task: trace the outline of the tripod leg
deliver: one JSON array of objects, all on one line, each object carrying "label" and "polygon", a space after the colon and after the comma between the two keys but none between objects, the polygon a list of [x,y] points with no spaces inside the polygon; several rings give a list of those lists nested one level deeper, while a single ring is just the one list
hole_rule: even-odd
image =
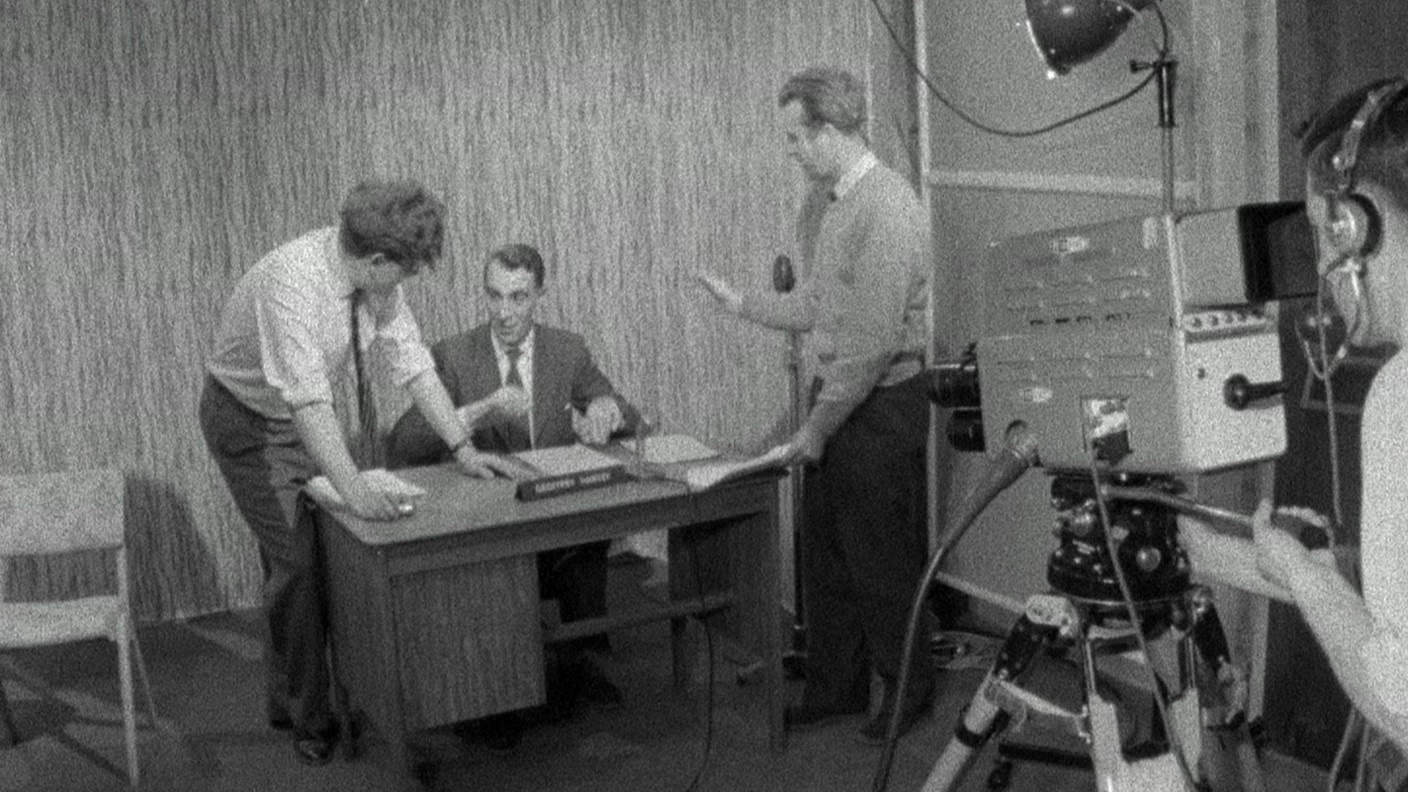
[{"label": "tripod leg", "polygon": [[949,792],[955,788],[966,772],[973,758],[990,739],[1005,726],[1006,714],[986,697],[985,690],[995,680],[991,674],[984,681],[973,698],[965,709],[953,736],[935,763],[923,787],[923,792]]},{"label": "tripod leg", "polygon": [[1266,789],[1263,771],[1251,723],[1246,715],[1250,694],[1249,673],[1231,661],[1229,647],[1211,592],[1204,587],[1197,587],[1189,597],[1194,621],[1191,636],[1205,674],[1199,674],[1209,729],[1224,749],[1230,742],[1236,752],[1237,768],[1241,788],[1250,792],[1262,792]]},{"label": "tripod leg", "polygon": [[948,792],[956,787],[973,759],[992,737],[1006,727],[1009,717],[987,694],[992,685],[1013,681],[1026,670],[1037,653],[1058,635],[1058,627],[1038,623],[1025,615],[1018,620],[1009,634],[993,667],[964,711],[953,737],[946,746],[931,771],[923,787],[924,792]]}]

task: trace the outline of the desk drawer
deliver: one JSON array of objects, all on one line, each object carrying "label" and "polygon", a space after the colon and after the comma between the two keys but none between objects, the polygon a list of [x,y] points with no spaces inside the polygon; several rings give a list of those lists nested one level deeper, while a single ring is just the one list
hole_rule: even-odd
[{"label": "desk drawer", "polygon": [[539,614],[535,558],[530,554],[396,576],[392,583],[392,601],[406,729],[417,730],[540,704],[544,701],[543,647]]}]

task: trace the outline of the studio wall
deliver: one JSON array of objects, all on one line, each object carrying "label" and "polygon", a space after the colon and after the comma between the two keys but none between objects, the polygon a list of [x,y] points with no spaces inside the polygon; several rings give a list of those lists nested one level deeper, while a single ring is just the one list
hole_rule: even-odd
[{"label": "studio wall", "polygon": [[[788,72],[819,61],[866,68],[868,6],[851,0],[551,0],[234,2],[18,0],[6,4],[0,34],[0,329],[0,473],[113,466],[126,472],[136,603],[142,619],[172,618],[257,604],[258,556],[200,439],[195,413],[204,363],[224,300],[241,273],[270,248],[313,227],[332,224],[345,190],[366,176],[419,178],[444,198],[449,210],[448,256],[407,289],[427,339],[437,339],[481,322],[479,266],[484,252],[507,241],[532,241],[549,260],[549,290],[540,318],[583,331],[607,374],[666,431],[687,432],[719,448],[751,452],[776,439],[787,418],[783,339],[721,316],[690,277],[710,267],[744,285],[767,288],[772,257],[791,252],[791,222],[801,182],[772,129],[775,92]],[[16,567],[8,587],[22,596],[85,588],[106,574],[96,562],[80,558],[64,564]],[[379,392],[386,427],[407,404],[400,394]]]}]

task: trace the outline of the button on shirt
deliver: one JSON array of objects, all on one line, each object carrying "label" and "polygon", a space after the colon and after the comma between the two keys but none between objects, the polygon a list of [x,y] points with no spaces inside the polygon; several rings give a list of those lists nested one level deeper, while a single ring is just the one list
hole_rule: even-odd
[{"label": "button on shirt", "polygon": [[[269,418],[289,420],[293,410],[309,404],[333,401],[332,383],[349,376],[352,358],[349,307],[353,289],[341,265],[337,227],[315,230],[270,252],[242,277],[225,307],[213,352],[207,369],[244,405]],[[371,295],[359,312],[363,352],[376,348],[389,365],[394,384],[402,386],[435,366],[399,286],[384,295]]]}]

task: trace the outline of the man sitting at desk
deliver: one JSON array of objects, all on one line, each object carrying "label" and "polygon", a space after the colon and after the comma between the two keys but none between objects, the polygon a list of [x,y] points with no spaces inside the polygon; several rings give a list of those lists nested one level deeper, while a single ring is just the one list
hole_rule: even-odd
[{"label": "man sitting at desk", "polygon": [[[615,435],[633,432],[640,420],[638,411],[622,398],[596,365],[580,334],[535,323],[534,312],[545,291],[545,266],[537,249],[525,244],[510,244],[491,252],[484,265],[484,293],[489,303],[490,320],[464,333],[440,341],[431,348],[437,371],[456,406],[466,405],[475,449],[505,453],[583,442],[602,445]],[[540,597],[557,601],[563,623],[606,615],[607,541],[542,552],[537,557]],[[549,677],[549,707],[559,712],[568,712],[576,700],[609,705],[621,702],[621,693],[602,670],[598,656],[610,647],[604,634],[571,641],[559,648],[556,677]],[[418,410],[411,409],[400,419],[388,437],[388,459],[394,465],[430,464],[444,461],[449,450]],[[527,393],[532,408],[522,417],[474,407],[504,388],[520,388]],[[518,719],[512,715],[492,719],[486,736],[491,748],[512,748],[522,735]]]}]

